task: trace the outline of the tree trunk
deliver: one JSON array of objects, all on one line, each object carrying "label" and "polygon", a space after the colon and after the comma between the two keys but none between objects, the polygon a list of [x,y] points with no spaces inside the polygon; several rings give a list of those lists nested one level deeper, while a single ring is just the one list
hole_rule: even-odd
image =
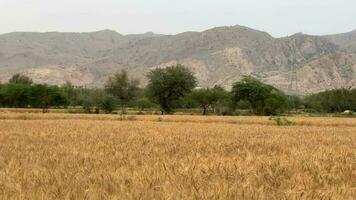
[{"label": "tree trunk", "polygon": [[125,105],[123,104],[121,104],[122,115],[126,114],[125,107]]},{"label": "tree trunk", "polygon": [[203,115],[207,115],[207,107],[205,106],[203,106]]}]

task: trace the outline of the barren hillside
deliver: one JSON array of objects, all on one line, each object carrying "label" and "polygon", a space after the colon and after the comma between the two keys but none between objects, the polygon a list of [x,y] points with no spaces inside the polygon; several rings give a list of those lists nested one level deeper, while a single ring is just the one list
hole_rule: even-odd
[{"label": "barren hillside", "polygon": [[124,36],[114,31],[108,30],[90,33],[13,33],[0,35],[0,81],[5,82],[15,73],[27,74],[37,82],[53,84],[60,84],[69,81],[77,85],[102,86],[108,75],[120,69],[126,69],[134,76],[142,79],[142,85],[146,82],[145,75],[150,69],[177,64],[182,64],[192,69],[196,74],[199,80],[200,86],[213,86],[218,84],[228,88],[243,75],[252,75],[290,93],[299,93],[303,94],[341,87],[356,87],[356,56],[354,51],[356,46],[356,32],[325,36],[312,36],[299,33],[288,37],[280,38],[274,38],[267,33],[240,26],[220,27],[201,32],[187,32],[175,35],[162,35],[151,33]]}]

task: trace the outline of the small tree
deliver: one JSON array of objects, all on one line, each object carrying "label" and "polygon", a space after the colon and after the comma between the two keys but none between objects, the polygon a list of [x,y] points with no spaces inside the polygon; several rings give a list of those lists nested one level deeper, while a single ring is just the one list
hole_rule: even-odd
[{"label": "small tree", "polygon": [[193,73],[187,68],[181,65],[164,68],[160,68],[150,71],[147,76],[149,81],[149,83],[147,87],[148,91],[148,95],[151,100],[159,105],[162,111],[162,114],[167,113],[172,113],[175,106],[179,100],[192,91],[196,86],[196,79]]},{"label": "small tree", "polygon": [[9,81],[10,84],[18,84],[31,85],[33,83],[32,79],[31,79],[28,77],[24,75],[18,74],[14,74],[16,75],[13,75],[11,79]]},{"label": "small tree", "polygon": [[115,74],[111,77],[110,76],[105,86],[106,91],[110,94],[118,98],[120,105],[121,105],[122,113],[125,114],[125,107],[129,102],[133,100],[138,96],[139,88],[139,81],[136,79],[130,79],[126,70],[121,70],[121,71]]},{"label": "small tree", "polygon": [[115,109],[117,105],[117,101],[115,97],[111,95],[104,95],[101,99],[99,107],[103,110],[108,114],[113,112]]},{"label": "small tree", "polygon": [[216,108],[219,107],[229,107],[231,103],[232,102],[229,102],[231,98],[230,99],[230,94],[223,88],[220,86],[216,85],[211,91],[211,107],[213,112],[216,112]]},{"label": "small tree", "polygon": [[208,113],[209,108],[211,108],[214,112],[216,106],[219,101],[227,97],[225,90],[219,87],[216,87],[211,89],[209,88],[205,89],[201,89],[195,90],[190,95],[192,99],[198,103],[203,110],[203,115],[207,115]]},{"label": "small tree", "polygon": [[194,90],[190,95],[193,100],[196,101],[203,110],[203,115],[206,115],[210,106],[211,106],[211,102],[210,97],[211,99],[211,93],[210,89],[197,89],[199,90]]},{"label": "small tree", "polygon": [[80,99],[79,101],[83,108],[85,112],[89,113],[93,113],[99,114],[102,107],[103,98],[105,98],[106,94],[103,90],[99,89],[90,89],[84,88],[86,89],[83,89],[80,95]]},{"label": "small tree", "polygon": [[135,105],[141,112],[145,110],[147,108],[153,107],[154,106],[152,102],[148,99],[144,97],[141,98],[135,101]]}]

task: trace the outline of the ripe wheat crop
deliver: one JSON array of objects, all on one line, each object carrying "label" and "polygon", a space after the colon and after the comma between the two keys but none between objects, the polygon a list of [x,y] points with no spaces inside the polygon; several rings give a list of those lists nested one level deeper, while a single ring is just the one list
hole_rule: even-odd
[{"label": "ripe wheat crop", "polygon": [[0,199],[267,199],[356,199],[356,120],[343,118],[311,118],[299,117],[289,118],[295,122],[294,126],[279,127],[266,117],[214,117],[192,116],[148,116],[122,117],[115,115],[90,115],[4,113],[0,115]]}]

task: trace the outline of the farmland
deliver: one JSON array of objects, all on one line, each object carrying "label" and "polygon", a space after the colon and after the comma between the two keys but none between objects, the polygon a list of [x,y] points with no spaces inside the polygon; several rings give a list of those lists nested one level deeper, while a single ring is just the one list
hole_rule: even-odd
[{"label": "farmland", "polygon": [[53,113],[44,114],[36,113],[0,113],[0,199],[353,199],[356,195],[356,118],[306,117],[288,117],[294,122],[294,126],[278,126],[267,117],[229,117],[177,115],[167,116],[145,115],[139,116],[97,115]]}]

